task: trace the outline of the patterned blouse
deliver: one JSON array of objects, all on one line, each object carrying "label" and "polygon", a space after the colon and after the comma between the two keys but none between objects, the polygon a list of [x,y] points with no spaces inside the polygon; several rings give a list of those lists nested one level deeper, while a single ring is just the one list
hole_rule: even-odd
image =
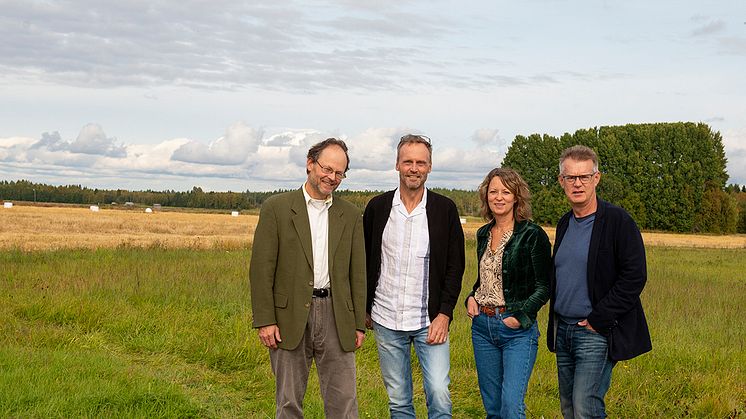
[{"label": "patterned blouse", "polygon": [[502,264],[504,248],[512,236],[514,230],[509,230],[503,234],[495,251],[491,251],[492,245],[492,231],[490,235],[484,254],[479,264],[479,269],[480,285],[475,294],[475,299],[478,304],[484,306],[505,306],[505,301],[503,291]]}]

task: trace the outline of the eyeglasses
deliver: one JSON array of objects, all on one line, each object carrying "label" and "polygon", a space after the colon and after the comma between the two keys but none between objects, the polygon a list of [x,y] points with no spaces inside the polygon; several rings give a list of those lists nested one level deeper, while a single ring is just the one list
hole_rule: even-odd
[{"label": "eyeglasses", "polygon": [[327,167],[323,165],[317,161],[313,162],[315,163],[320,167],[322,171],[325,175],[329,175],[334,174],[337,179],[341,180],[346,178],[346,174],[343,172],[334,171],[331,167]]},{"label": "eyeglasses", "polygon": [[590,174],[576,175],[561,175],[561,178],[566,182],[570,182],[568,183],[574,184],[576,180],[580,180],[583,185],[588,184],[596,173],[598,173],[599,172],[594,172]]}]

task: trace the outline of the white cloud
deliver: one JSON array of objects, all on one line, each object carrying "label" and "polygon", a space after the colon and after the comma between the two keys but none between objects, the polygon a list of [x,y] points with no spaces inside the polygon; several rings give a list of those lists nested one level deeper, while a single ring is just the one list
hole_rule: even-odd
[{"label": "white cloud", "polygon": [[721,132],[724,147],[728,161],[727,166],[727,170],[729,177],[728,183],[737,183],[742,185],[746,185],[746,159],[746,127],[742,127],[738,129],[728,129]]},{"label": "white cloud", "polygon": [[110,157],[125,157],[127,154],[126,147],[117,143],[116,138],[108,138],[100,125],[94,124],[88,124],[83,127],[75,141],[71,142],[69,146],[69,152],[76,153],[99,155]]},{"label": "white cloud", "polygon": [[69,143],[63,140],[57,131],[51,133],[47,132],[43,133],[41,139],[34,144],[31,148],[36,149],[40,148],[44,148],[53,151],[61,151],[69,149]]},{"label": "white cloud", "polygon": [[102,127],[96,124],[87,124],[81,130],[75,140],[70,141],[64,140],[57,131],[43,133],[40,139],[35,141],[27,139],[6,150],[6,158],[11,158],[16,161],[37,160],[48,162],[60,159],[68,161],[69,165],[89,166],[95,161],[97,156],[116,158],[123,158],[127,156],[127,147],[117,142],[117,138],[107,137]]},{"label": "white cloud", "polygon": [[400,138],[410,130],[399,128],[370,128],[361,133],[349,138],[347,141],[351,158],[351,167],[355,169],[365,169],[373,171],[379,171],[394,170],[396,159],[396,147]]},{"label": "white cloud", "polygon": [[726,24],[724,20],[718,19],[710,20],[694,29],[691,34],[694,36],[706,36],[721,32],[723,32],[726,28]]},{"label": "white cloud", "polygon": [[221,165],[239,165],[247,161],[257,150],[263,135],[263,131],[250,127],[241,121],[228,128],[224,136],[219,138],[208,145],[195,141],[190,141],[182,145],[172,153],[172,160],[190,163]]},{"label": "white cloud", "polygon": [[27,149],[29,149],[36,141],[35,139],[23,137],[11,137],[7,138],[0,138],[0,161],[7,162],[12,162],[26,159],[25,154]]},{"label": "white cloud", "polygon": [[479,148],[469,149],[464,149],[451,147],[440,150],[434,150],[433,163],[433,171],[444,171],[465,174],[475,174],[484,175],[489,170],[499,165],[504,154],[494,151]]},{"label": "white cloud", "polygon": [[723,53],[735,55],[740,56],[746,56],[746,37],[724,37],[719,40],[719,44],[721,49]]},{"label": "white cloud", "polygon": [[[120,145],[128,151],[121,157],[110,151],[114,140],[106,136],[100,126],[93,124],[86,126],[75,141],[66,141],[56,132],[43,134],[41,139],[14,137],[0,139],[0,159],[7,162],[6,177],[37,179],[44,182],[82,184],[93,187],[155,189],[165,182],[163,189],[170,189],[177,185],[209,185],[218,190],[261,190],[296,187],[305,180],[306,153],[312,144],[332,136],[342,139],[347,143],[351,162],[349,177],[341,187],[351,189],[389,189],[397,186],[397,177],[394,171],[396,150],[399,137],[406,133],[420,131],[408,128],[370,128],[353,136],[310,129],[284,129],[262,140],[263,131],[240,122],[229,126],[225,135],[207,145],[183,138],[167,140],[154,145],[138,144]],[[469,150],[434,144],[434,170],[429,182],[431,187],[474,188],[486,171],[500,163],[501,153],[483,147],[494,144],[494,139],[487,142],[483,132],[482,143]]]},{"label": "white cloud", "polygon": [[[360,7],[353,3],[342,5],[333,3],[304,7],[285,2],[258,4],[225,0],[208,1],[166,1],[153,3],[121,2],[115,4],[92,2],[4,2],[0,25],[0,56],[5,57],[0,67],[4,75],[34,79],[66,85],[108,87],[173,85],[234,90],[242,87],[253,86],[271,90],[306,91],[330,88],[369,88],[378,89],[400,85],[401,80],[418,81],[417,77],[404,71],[404,64],[415,59],[430,65],[438,65],[418,45],[453,31],[447,15],[423,16],[396,3],[388,3],[385,9]],[[407,41],[400,45],[391,41],[402,37]]]},{"label": "white cloud", "polygon": [[[723,132],[732,181],[746,182],[743,134],[727,135],[742,125],[744,79],[737,69],[746,51],[738,2],[684,2],[673,8],[664,3],[638,1],[570,6],[561,2],[473,2],[469,6],[443,1],[366,2],[343,0],[256,2],[217,1],[99,2],[88,0],[0,1],[0,102],[0,136],[25,135],[0,139],[0,155],[5,177],[38,173],[40,179],[128,187],[179,187],[197,184],[218,189],[293,187],[305,177],[304,160],[310,144],[332,135],[343,138],[350,148],[351,172],[342,188],[387,188],[395,185],[394,158],[398,138],[415,126],[433,137],[435,170],[428,181],[435,186],[474,187],[485,171],[499,163],[513,135],[537,132],[557,135],[583,127],[657,121],[698,121],[706,118]],[[104,123],[112,138],[99,126],[80,127],[89,119]],[[221,138],[222,128],[244,119],[254,125],[230,126]],[[277,125],[316,128],[257,128]]]},{"label": "white cloud", "polygon": [[498,143],[500,139],[498,135],[498,129],[488,129],[484,128],[476,130],[472,136],[472,139],[478,146],[483,147],[492,144]]}]

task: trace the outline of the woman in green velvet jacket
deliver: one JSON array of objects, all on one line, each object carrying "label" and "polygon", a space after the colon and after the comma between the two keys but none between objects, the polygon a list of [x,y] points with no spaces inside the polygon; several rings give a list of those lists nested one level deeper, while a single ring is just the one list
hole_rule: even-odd
[{"label": "woman in green velvet jacket", "polygon": [[497,168],[489,172],[479,188],[483,217],[489,222],[477,231],[477,247],[478,275],[472,291],[466,299],[467,312],[472,321],[472,338],[480,391],[488,418],[525,418],[525,393],[537,354],[539,333],[536,318],[537,312],[549,300],[549,278],[551,266],[551,248],[549,240],[543,229],[531,221],[530,193],[524,180],[513,169]]}]

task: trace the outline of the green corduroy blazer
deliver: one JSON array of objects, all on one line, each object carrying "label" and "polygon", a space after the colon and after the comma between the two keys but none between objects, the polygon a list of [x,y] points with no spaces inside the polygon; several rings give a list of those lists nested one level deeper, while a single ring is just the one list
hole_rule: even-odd
[{"label": "green corduroy blazer", "polygon": [[[313,288],[313,253],[311,243],[311,233],[303,191],[299,189],[270,197],[262,205],[259,221],[255,231],[249,272],[253,318],[252,323],[255,328],[274,324],[278,325],[282,341],[278,346],[283,349],[291,350],[297,347],[303,335],[309,314]],[[355,351],[356,330],[365,331],[366,278],[364,241],[361,212],[350,203],[335,197],[329,211],[328,256],[331,296],[336,325],[343,351]]]}]

